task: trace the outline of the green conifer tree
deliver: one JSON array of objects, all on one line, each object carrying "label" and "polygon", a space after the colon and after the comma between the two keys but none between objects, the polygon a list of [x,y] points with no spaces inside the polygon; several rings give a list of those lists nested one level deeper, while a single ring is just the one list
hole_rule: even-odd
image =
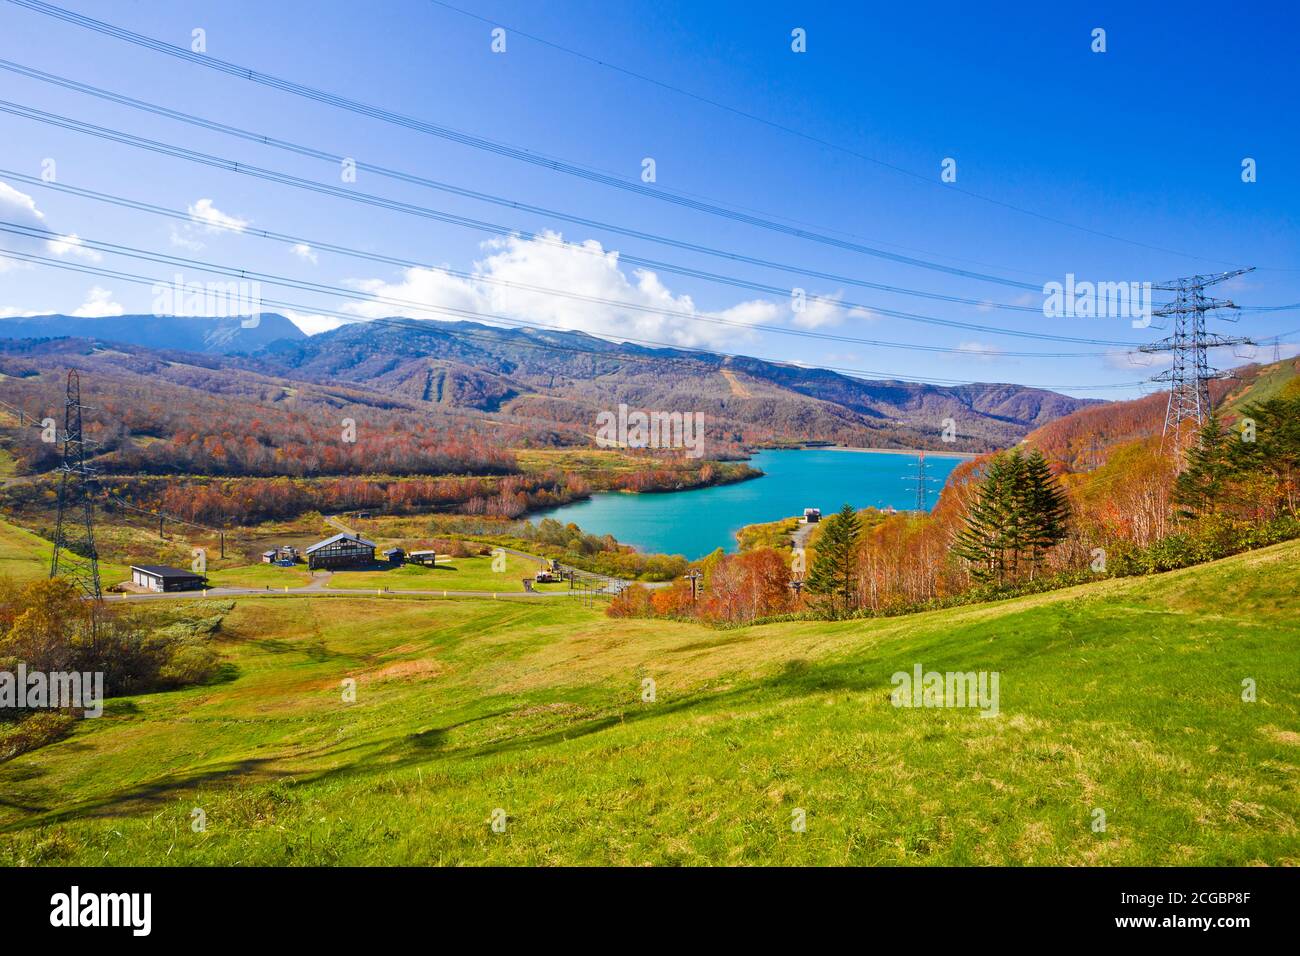
[{"label": "green conifer tree", "polygon": [[966,527],[958,534],[953,551],[970,564],[972,574],[977,580],[1002,582],[1009,570],[1009,556],[1014,535],[1012,528],[1014,505],[1013,487],[1014,455],[1000,455],[989,461],[976,492],[976,496],[965,517]]},{"label": "green conifer tree", "polygon": [[1070,510],[1068,499],[1041,452],[1035,449],[1026,460],[1020,497],[1023,528],[1022,544],[1029,552],[1031,575],[1037,573],[1046,552],[1067,535]]},{"label": "green conifer tree", "polygon": [[1211,415],[1200,430],[1198,443],[1189,450],[1185,469],[1177,476],[1174,492],[1175,502],[1181,506],[1179,514],[1186,519],[1215,512],[1220,502],[1229,468],[1227,439],[1217,418]]},{"label": "green conifer tree", "polygon": [[1035,574],[1046,551],[1065,537],[1068,527],[1069,511],[1068,500],[1040,451],[1035,451],[1027,457],[1018,449],[994,458],[989,464],[965,519],[965,526],[955,540],[953,552],[970,564],[972,574],[977,580],[1001,583],[1018,579],[1025,567]]},{"label": "green conifer tree", "polygon": [[838,513],[826,519],[816,543],[816,555],[805,586],[810,593],[823,597],[830,612],[834,615],[845,613],[857,604],[858,541],[860,533],[860,522],[857,514],[851,505],[846,503]]}]

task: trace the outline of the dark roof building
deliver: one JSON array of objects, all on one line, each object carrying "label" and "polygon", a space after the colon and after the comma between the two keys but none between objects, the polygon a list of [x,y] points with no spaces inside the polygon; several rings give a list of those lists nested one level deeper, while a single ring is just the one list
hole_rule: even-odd
[{"label": "dark roof building", "polygon": [[131,567],[133,584],[153,591],[165,592],[201,589],[207,584],[205,577],[193,572],[168,566],[154,565],[140,565]]},{"label": "dark roof building", "polygon": [[343,532],[312,545],[304,551],[310,569],[360,568],[375,564],[375,544],[351,532]]}]

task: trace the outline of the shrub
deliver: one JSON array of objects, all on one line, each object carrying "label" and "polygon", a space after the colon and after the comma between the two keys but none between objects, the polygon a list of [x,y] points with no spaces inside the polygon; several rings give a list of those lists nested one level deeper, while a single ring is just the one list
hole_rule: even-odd
[{"label": "shrub", "polygon": [[57,741],[69,735],[75,723],[75,718],[68,714],[60,712],[37,712],[29,715],[13,724],[0,724],[0,763]]},{"label": "shrub", "polygon": [[652,598],[650,590],[641,584],[633,584],[622,591],[613,598],[606,610],[607,616],[619,618],[648,617],[652,616]]}]

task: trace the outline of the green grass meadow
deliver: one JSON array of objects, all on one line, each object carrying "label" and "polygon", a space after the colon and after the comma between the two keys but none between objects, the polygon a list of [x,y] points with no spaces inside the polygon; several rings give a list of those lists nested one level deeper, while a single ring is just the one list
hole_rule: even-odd
[{"label": "green grass meadow", "polygon": [[[503,571],[494,570],[494,558],[490,556],[459,557],[440,560],[434,568],[411,564],[375,571],[337,571],[326,586],[336,589],[385,588],[396,591],[407,590],[429,590],[472,591],[499,593],[523,593],[523,578],[531,578],[542,565],[538,560],[507,553]],[[568,584],[560,585],[535,585],[536,590],[568,590]]]},{"label": "green grass meadow", "polygon": [[[1115,580],[1008,601],[883,620],[789,623],[725,630],[665,621],[614,620],[564,599],[530,602],[363,597],[234,599],[217,638],[232,672],[225,683],[111,701],[101,719],[80,722],[72,737],[0,765],[0,865],[37,864],[902,864],[1239,865],[1300,863],[1300,543],[1292,543],[1152,578]],[[1001,713],[892,707],[890,676],[920,663],[926,670],[999,672]],[[1241,700],[1245,679],[1255,681],[1257,701]],[[344,680],[356,681],[356,702],[343,701]],[[190,826],[195,807],[205,814],[201,832]],[[504,833],[490,826],[496,810],[504,812]],[[642,700],[647,677],[654,681],[654,701]]]}]

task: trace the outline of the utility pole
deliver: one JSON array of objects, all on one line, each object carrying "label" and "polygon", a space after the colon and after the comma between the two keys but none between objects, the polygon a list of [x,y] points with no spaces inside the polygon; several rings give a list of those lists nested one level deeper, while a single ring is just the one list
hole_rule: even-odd
[{"label": "utility pole", "polygon": [[1195,433],[1212,415],[1209,381],[1232,377],[1230,373],[1223,373],[1209,366],[1207,356],[1208,348],[1254,344],[1249,338],[1221,336],[1206,330],[1206,314],[1222,309],[1239,309],[1233,301],[1209,298],[1204,294],[1207,288],[1251,271],[1252,267],[1211,275],[1195,275],[1152,285],[1153,289],[1175,293],[1173,301],[1153,311],[1154,316],[1173,316],[1174,322],[1173,333],[1164,339],[1139,348],[1144,353],[1170,352],[1172,360],[1171,368],[1153,377],[1152,381],[1169,383],[1170,390],[1160,450],[1170,447],[1180,470],[1186,452],[1195,439]]},{"label": "utility pole", "polygon": [[927,466],[925,458],[925,452],[920,451],[916,464],[916,474],[912,476],[905,476],[903,480],[915,482],[916,488],[915,510],[923,513],[928,510],[928,485],[932,480],[927,474]]},{"label": "utility pole", "polygon": [[103,602],[94,535],[94,523],[92,493],[96,479],[93,468],[86,464],[86,460],[78,372],[70,369],[67,381],[65,405],[65,422],[57,508],[57,517],[50,577],[63,576],[73,581],[84,595],[98,602]]}]

